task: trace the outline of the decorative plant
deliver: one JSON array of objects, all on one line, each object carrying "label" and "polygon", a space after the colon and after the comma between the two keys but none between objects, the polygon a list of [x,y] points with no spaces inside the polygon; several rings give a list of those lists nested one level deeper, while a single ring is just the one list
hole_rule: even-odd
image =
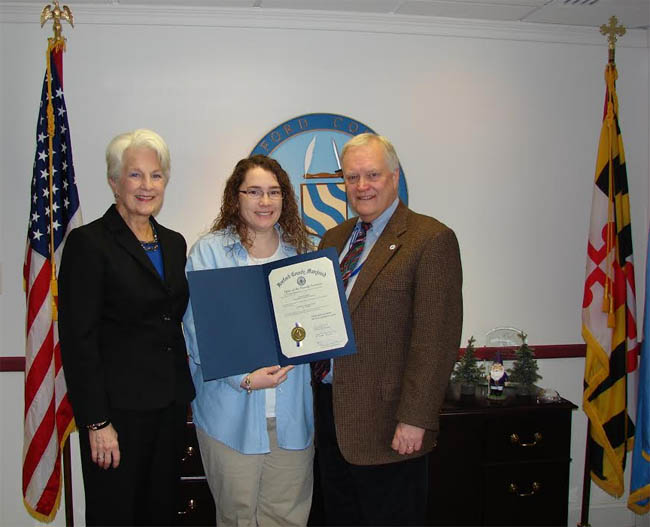
[{"label": "decorative plant", "polygon": [[534,354],[534,349],[529,347],[526,341],[527,335],[523,332],[519,335],[522,340],[522,344],[515,353],[515,360],[512,368],[508,372],[510,381],[518,384],[523,388],[522,392],[527,393],[532,393],[536,381],[542,378],[538,373],[538,366]]},{"label": "decorative plant", "polygon": [[468,340],[467,346],[463,355],[456,365],[452,375],[452,381],[458,383],[466,385],[475,385],[484,380],[484,376],[477,363],[474,344],[476,341],[472,335]]}]

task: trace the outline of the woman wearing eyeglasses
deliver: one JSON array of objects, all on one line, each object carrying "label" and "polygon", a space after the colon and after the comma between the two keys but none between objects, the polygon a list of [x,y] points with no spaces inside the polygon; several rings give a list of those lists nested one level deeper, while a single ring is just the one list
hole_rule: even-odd
[{"label": "woman wearing eyeglasses", "polygon": [[[309,365],[287,366],[269,365],[248,373],[206,382],[202,376],[191,305],[183,318],[191,371],[197,393],[192,409],[204,467],[216,507],[216,517],[218,526],[271,525],[306,525],[311,505],[313,476],[313,408]],[[200,238],[190,251],[185,271],[190,271],[261,264],[310,251],[312,246],[300,217],[298,207],[289,178],[277,161],[262,155],[256,155],[238,162],[225,187],[220,212],[208,234]],[[251,331],[255,331],[256,320],[250,320]],[[215,301],[228,302],[228,298],[216,298]]]}]

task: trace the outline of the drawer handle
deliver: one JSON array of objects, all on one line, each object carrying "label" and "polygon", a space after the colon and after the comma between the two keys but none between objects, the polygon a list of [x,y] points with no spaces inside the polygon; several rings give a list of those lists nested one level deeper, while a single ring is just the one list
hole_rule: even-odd
[{"label": "drawer handle", "polygon": [[542,434],[536,431],[533,436],[534,441],[529,443],[522,443],[519,436],[515,433],[511,434],[510,438],[510,442],[514,445],[518,445],[524,448],[530,447],[534,447],[542,441]]},{"label": "drawer handle", "polygon": [[520,493],[518,487],[515,483],[511,483],[508,488],[509,492],[515,494],[519,497],[524,497],[533,496],[541,490],[541,484],[538,482],[533,482],[531,486],[531,491],[526,493]]},{"label": "drawer handle", "polygon": [[197,507],[195,499],[192,498],[188,500],[187,505],[184,511],[179,511],[176,513],[180,516],[183,516],[189,514],[191,514],[196,508]]},{"label": "drawer handle", "polygon": [[185,455],[183,457],[181,461],[183,463],[187,462],[191,457],[193,457],[195,451],[193,447],[194,446],[188,446],[185,451]]}]

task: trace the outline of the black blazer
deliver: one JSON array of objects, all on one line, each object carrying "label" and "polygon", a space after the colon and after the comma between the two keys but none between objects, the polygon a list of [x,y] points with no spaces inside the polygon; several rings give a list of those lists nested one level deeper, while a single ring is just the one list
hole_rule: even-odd
[{"label": "black blazer", "polygon": [[187,244],[181,234],[167,229],[151,218],[157,232],[163,257],[165,280],[161,278],[133,233],[113,205],[100,219],[71,231],[64,247],[59,275],[59,333],[63,365],[69,396],[77,423],[81,426],[110,419],[110,409],[148,410],[166,407],[173,402],[186,403],[193,399],[195,392],[189,371],[181,322],[188,302],[189,292],[184,270]]}]

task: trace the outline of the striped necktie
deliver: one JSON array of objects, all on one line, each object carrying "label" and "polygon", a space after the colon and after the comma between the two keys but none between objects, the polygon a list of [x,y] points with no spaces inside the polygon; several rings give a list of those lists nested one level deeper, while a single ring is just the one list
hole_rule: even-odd
[{"label": "striped necktie", "polygon": [[372,225],[372,223],[362,222],[356,230],[350,247],[340,264],[340,266],[344,288],[347,288],[348,281],[353,275],[355,273],[357,264],[365,246],[366,234]]},{"label": "striped necktie", "polygon": [[[372,224],[367,222],[363,222],[355,230],[352,237],[350,248],[340,263],[340,267],[344,289],[346,289],[349,281],[351,277],[358,273],[357,264],[364,249],[367,231],[371,228]],[[312,378],[314,382],[319,383],[329,374],[331,361],[328,359],[316,361],[311,363]]]}]

